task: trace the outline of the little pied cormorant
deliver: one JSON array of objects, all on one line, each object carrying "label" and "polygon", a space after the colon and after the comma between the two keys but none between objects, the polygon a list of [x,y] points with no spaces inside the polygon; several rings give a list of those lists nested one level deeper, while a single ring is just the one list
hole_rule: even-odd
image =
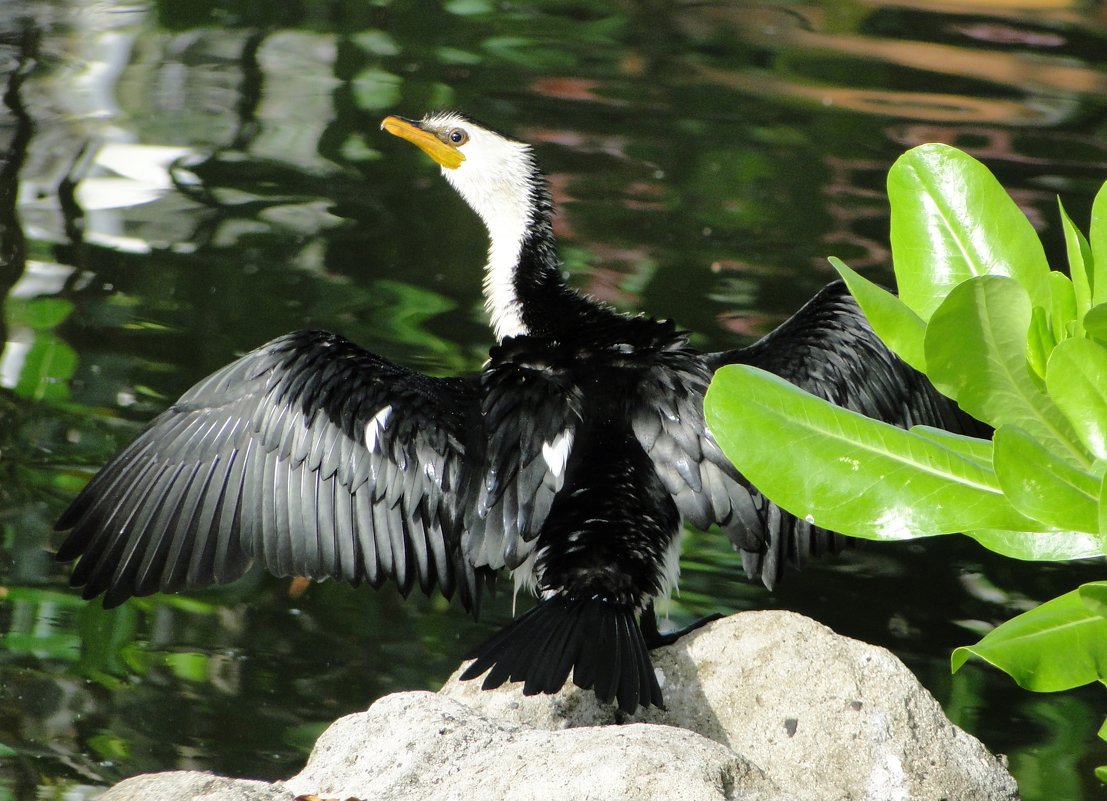
[{"label": "little pied cormorant", "polygon": [[652,603],[676,584],[682,520],[702,529],[717,523],[741,553],[746,572],[772,588],[787,563],[837,546],[836,537],[782,511],[744,481],[722,453],[703,421],[703,395],[716,368],[736,361],[763,367],[837,404],[901,426],[923,423],[959,431],[964,421],[956,408],[880,342],[841,283],[829,285],[779,328],[749,347],[721,353],[697,353],[672,322],[619,313],[566,285],[551,224],[552,198],[530,148],[455,113],[437,113],[417,122],[389,116],[381,127],[423,149],[485,224],[491,240],[483,290],[498,343],[479,377],[434,378],[406,369],[329,332],[303,331],[277,338],[197,383],[92,478],[56,525],[68,533],[57,558],[78,561],[71,579],[87,599],[103,593],[106,607],[135,595],[179,591],[235,580],[256,560],[277,576],[331,577],[376,586],[391,577],[405,596],[416,582],[425,594],[438,590],[477,614],[482,585],[504,568],[539,597],[538,603],[477,648],[463,679],[484,675],[484,688],[522,680],[524,694],[557,692],[568,678],[627,712],[663,701],[647,649],[670,639],[657,633]]}]

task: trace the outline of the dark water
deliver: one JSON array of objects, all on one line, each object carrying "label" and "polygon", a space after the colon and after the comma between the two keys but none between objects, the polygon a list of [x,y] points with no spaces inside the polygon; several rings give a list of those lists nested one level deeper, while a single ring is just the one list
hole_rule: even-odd
[{"label": "dark water", "polygon": [[[195,1],[4,0],[0,7],[0,292],[4,346],[0,359],[0,799],[85,798],[119,778],[143,771],[190,767],[269,779],[293,774],[325,723],[396,689],[435,688],[472,644],[511,615],[510,596],[497,598],[478,624],[445,602],[323,583],[295,597],[286,582],[255,574],[233,586],[189,597],[153,597],[106,612],[66,588],[67,569],[50,559],[52,522],[90,472],[195,380],[276,334],[307,326],[336,330],[387,356],[437,375],[478,368],[490,343],[478,292],[485,233],[421,153],[377,131],[383,115],[455,106],[537,145],[561,207],[558,229],[574,282],[624,309],[677,318],[704,348],[731,347],[771,328],[830,279],[827,254],[888,279],[885,171],[906,147],[933,139],[956,144],[985,160],[1031,216],[1058,265],[1063,263],[1055,196],[1084,227],[1094,192],[1107,176],[1107,19],[1103,4],[779,3],[557,2]],[[1034,565],[1003,560],[955,538],[875,547],[791,574],[775,595],[744,582],[722,536],[690,533],[672,619],[678,623],[710,611],[780,607],[807,613],[843,633],[887,646],[905,660],[958,723],[1009,757],[1026,799],[1091,799],[1103,790],[1090,773],[1107,755],[1094,736],[1107,708],[1102,688],[1047,696],[1025,694],[999,673],[974,664],[951,677],[947,654],[998,621],[1103,573],[1101,565]]]}]

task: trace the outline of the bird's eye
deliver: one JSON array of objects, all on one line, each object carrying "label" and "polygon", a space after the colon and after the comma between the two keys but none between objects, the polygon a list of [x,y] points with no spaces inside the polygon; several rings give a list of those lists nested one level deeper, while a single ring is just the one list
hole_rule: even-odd
[{"label": "bird's eye", "polygon": [[468,141],[468,134],[462,128],[453,128],[447,134],[447,138],[449,142],[455,145],[461,145]]}]

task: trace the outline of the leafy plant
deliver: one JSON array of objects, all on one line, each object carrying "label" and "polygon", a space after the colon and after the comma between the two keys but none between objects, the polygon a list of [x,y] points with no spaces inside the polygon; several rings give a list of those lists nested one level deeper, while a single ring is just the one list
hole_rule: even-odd
[{"label": "leafy plant", "polygon": [[[748,366],[727,367],[717,373],[706,398],[706,417],[721,446],[739,470],[772,500],[799,517],[854,537],[890,540],[963,532],[994,551],[1019,559],[1054,560],[1103,557],[1107,543],[1107,207],[1107,183],[1094,200],[1088,239],[1060,208],[1070,272],[1051,271],[1036,231],[986,167],[953,147],[931,144],[910,150],[890,169],[891,240],[898,297],[831,258],[881,339],[963,409],[996,429],[990,441],[923,427],[902,430],[831,405],[770,374]],[[1028,690],[1056,691],[1107,678],[1107,581],[1086,584],[1000,625],[974,645],[956,649],[952,657],[953,671],[974,655],[1002,669]],[[1096,773],[1107,782],[1107,766]]]}]

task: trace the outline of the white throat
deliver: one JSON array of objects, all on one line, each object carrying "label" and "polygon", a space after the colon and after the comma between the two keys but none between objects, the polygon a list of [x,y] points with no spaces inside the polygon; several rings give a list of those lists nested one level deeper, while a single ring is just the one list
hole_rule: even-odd
[{"label": "white throat", "polygon": [[483,280],[483,291],[485,302],[497,340],[528,333],[522,319],[522,307],[517,295],[514,278],[526,232],[525,215],[523,221],[500,218],[493,220],[485,219],[490,239],[488,257]]},{"label": "white throat", "polygon": [[522,307],[516,291],[515,276],[524,242],[531,224],[532,182],[535,169],[528,146],[484,131],[471,130],[471,139],[465,146],[466,160],[455,169],[442,169],[443,175],[468,204],[482,219],[488,231],[490,243],[483,285],[485,304],[497,339],[528,333],[522,318]]}]

